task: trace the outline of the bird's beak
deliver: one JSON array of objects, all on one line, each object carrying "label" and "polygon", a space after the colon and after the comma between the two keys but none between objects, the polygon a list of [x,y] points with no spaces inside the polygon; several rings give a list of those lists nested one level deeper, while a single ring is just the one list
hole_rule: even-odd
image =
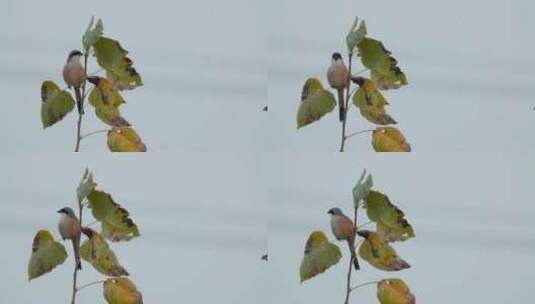
[{"label": "bird's beak", "polygon": [[61,209],[57,211],[57,213],[61,213],[62,211],[62,209]]}]

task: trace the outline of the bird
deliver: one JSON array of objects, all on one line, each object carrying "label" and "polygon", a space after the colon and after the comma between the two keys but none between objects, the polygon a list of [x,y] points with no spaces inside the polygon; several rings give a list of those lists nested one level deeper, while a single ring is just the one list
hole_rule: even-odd
[{"label": "bird", "polygon": [[357,230],[350,218],[343,214],[340,208],[334,207],[327,212],[331,215],[331,229],[337,240],[347,240],[351,256],[355,269],[358,270],[360,269],[357,257],[354,246],[355,242],[355,235]]},{"label": "bird", "polygon": [[336,89],[338,94],[339,116],[341,123],[345,118],[346,111],[344,107],[344,90],[349,87],[350,80],[350,76],[349,71],[345,65],[342,58],[341,54],[337,52],[332,54],[332,60],[331,64],[328,69],[327,73],[327,77],[329,84],[332,88]]},{"label": "bird", "polygon": [[63,68],[63,77],[69,89],[73,87],[75,92],[77,103],[79,113],[83,113],[83,108],[81,104],[82,98],[80,88],[86,79],[86,74],[85,69],[82,65],[80,61],[81,57],[84,54],[78,50],[72,50],[68,55],[66,63]]},{"label": "bird", "polygon": [[267,253],[263,255],[262,255],[261,259],[267,261],[268,261],[268,254]]},{"label": "bird", "polygon": [[73,210],[69,207],[65,207],[57,211],[57,212],[61,214],[60,219],[58,223],[58,229],[63,240],[68,239],[72,241],[76,264],[77,269],[81,270],[80,249],[81,227],[80,223]]}]

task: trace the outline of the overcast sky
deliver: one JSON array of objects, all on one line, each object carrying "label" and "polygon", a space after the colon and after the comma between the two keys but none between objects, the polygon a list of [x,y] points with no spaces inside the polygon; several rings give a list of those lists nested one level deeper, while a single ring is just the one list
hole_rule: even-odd
[{"label": "overcast sky", "polygon": [[[0,302],[34,303],[40,299],[55,303],[67,302],[72,259],[52,273],[28,284],[25,271],[35,230],[46,227],[56,234],[57,209],[74,202],[74,190],[86,166],[91,168],[101,188],[109,192],[134,215],[143,236],[127,244],[113,244],[115,250],[150,304],[168,301],[203,303],[289,303],[342,302],[345,263],[302,285],[298,284],[298,270],[305,240],[314,228],[330,233],[326,211],[335,204],[349,213],[352,187],[365,167],[374,175],[377,189],[387,192],[415,226],[416,238],[395,248],[413,267],[405,272],[385,274],[405,278],[420,303],[524,302],[531,299],[529,285],[535,278],[532,260],[535,240],[532,182],[535,178],[532,156],[535,144],[532,128],[535,122],[535,57],[533,1],[363,1],[249,0],[150,1],[56,1],[4,0],[0,15],[0,83],[2,114],[0,122],[0,192],[5,201],[0,204],[0,240],[3,250]],[[366,20],[369,35],[384,42],[408,77],[409,86],[385,94],[391,105],[387,108],[415,151],[409,155],[373,155],[368,134],[350,138],[345,155],[338,154],[340,126],[334,113],[305,128],[296,131],[295,117],[303,84],[308,77],[318,77],[326,84],[325,74],[333,51],[345,52],[344,38],[356,15]],[[43,131],[40,119],[40,85],[48,78],[64,87],[60,71],[70,50],[81,47],[81,37],[92,15],[103,19],[105,35],[116,39],[128,50],[145,86],[122,94],[128,103],[120,109],[155,155],[108,155],[103,133],[84,139],[80,150],[94,152],[73,156],[76,116],[72,113],[59,123]],[[83,133],[105,128],[89,107],[83,125]],[[352,109],[350,115],[349,132],[373,127]],[[101,295],[97,287],[82,291],[79,303],[92,303]],[[357,281],[385,277],[365,263]],[[375,303],[372,286],[355,295],[354,301]],[[86,265],[80,282],[89,282],[100,277]],[[258,259],[269,247],[270,263]],[[269,112],[260,111],[267,104]]]}]

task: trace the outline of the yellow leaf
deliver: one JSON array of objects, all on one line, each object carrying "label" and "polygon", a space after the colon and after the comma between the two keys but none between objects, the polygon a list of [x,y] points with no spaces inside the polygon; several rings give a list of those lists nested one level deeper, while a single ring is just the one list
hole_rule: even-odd
[{"label": "yellow leaf", "polygon": [[109,304],[143,304],[142,294],[138,291],[134,283],[130,279],[126,278],[110,278],[105,281],[103,285],[103,289],[104,297]]},{"label": "yellow leaf", "polygon": [[410,265],[398,256],[396,252],[383,238],[379,233],[366,230],[360,230],[356,233],[360,236],[366,238],[359,248],[359,256],[376,268],[387,271],[399,271],[410,267]]},{"label": "yellow leaf", "polygon": [[88,77],[88,81],[96,86],[91,91],[88,98],[91,105],[94,106],[96,115],[105,123],[113,127],[130,126],[129,122],[120,115],[119,106],[125,102],[121,95],[117,91],[108,80],[97,76]]},{"label": "yellow leaf", "polygon": [[110,151],[115,152],[146,152],[147,150],[146,146],[141,140],[139,136],[132,128],[126,127],[115,127],[108,131],[107,138],[107,143]]},{"label": "yellow leaf", "polygon": [[379,281],[377,285],[377,297],[381,304],[415,304],[415,297],[410,291],[407,285],[400,279],[384,279]]},{"label": "yellow leaf", "polygon": [[360,87],[353,96],[353,104],[359,108],[361,115],[369,121],[375,124],[382,125],[395,124],[397,123],[390,115],[386,113],[385,107],[388,103],[376,86],[371,80],[360,77],[356,77],[351,80],[357,83]]},{"label": "yellow leaf", "polygon": [[82,228],[83,233],[89,238],[81,244],[80,252],[82,259],[92,264],[92,265],[96,270],[105,275],[118,277],[119,276],[127,276],[130,274],[119,263],[115,254],[111,249],[105,239],[97,232],[89,228]]},{"label": "yellow leaf", "polygon": [[376,152],[410,152],[411,148],[410,143],[406,142],[405,138],[401,132],[397,128],[391,127],[378,127],[373,131],[372,136],[372,146]]}]

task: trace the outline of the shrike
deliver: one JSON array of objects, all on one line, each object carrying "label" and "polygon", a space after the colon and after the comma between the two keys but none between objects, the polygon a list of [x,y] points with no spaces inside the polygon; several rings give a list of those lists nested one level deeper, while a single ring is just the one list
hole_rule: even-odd
[{"label": "shrike", "polygon": [[331,216],[331,225],[332,231],[335,236],[338,240],[347,240],[349,247],[350,253],[356,270],[360,269],[354,246],[355,244],[355,240],[356,228],[350,218],[343,214],[340,208],[331,208],[328,212]]},{"label": "shrike", "polygon": [[[85,70],[80,61],[82,54],[79,50],[74,50],[69,53],[66,64],[63,69],[63,77],[69,88],[73,87],[76,95],[77,101],[81,101],[82,99],[80,88],[85,81],[86,77]],[[82,111],[81,105],[76,105],[80,108],[77,110]]]},{"label": "shrike", "polygon": [[327,72],[327,78],[329,83],[332,88],[336,89],[338,94],[339,116],[340,121],[343,121],[345,117],[344,100],[344,90],[349,87],[350,78],[349,71],[345,65],[343,61],[342,57],[340,53],[336,52],[332,54],[332,62]]},{"label": "shrike", "polygon": [[56,212],[61,213],[60,219],[58,224],[58,228],[61,236],[63,240],[68,239],[72,241],[76,264],[77,268],[81,270],[81,264],[79,248],[80,248],[81,227],[80,223],[73,210],[69,207],[65,207]]}]

